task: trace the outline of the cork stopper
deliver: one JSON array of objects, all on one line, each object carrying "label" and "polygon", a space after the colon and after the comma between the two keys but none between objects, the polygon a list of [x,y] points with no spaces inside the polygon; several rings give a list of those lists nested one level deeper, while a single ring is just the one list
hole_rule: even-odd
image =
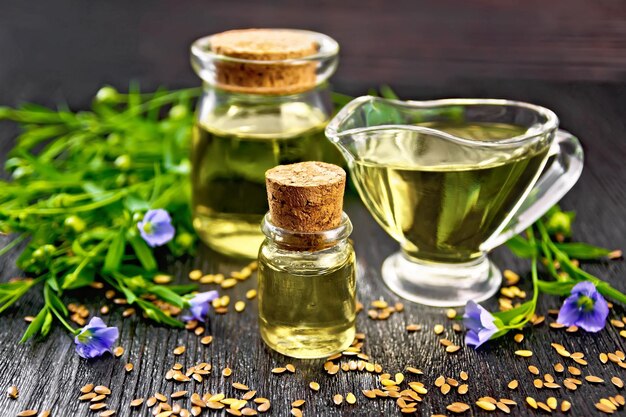
[{"label": "cork stopper", "polygon": [[261,62],[231,62],[227,60],[223,60],[216,63],[216,73],[217,85],[223,89],[236,92],[264,94],[290,94],[308,90],[316,86],[316,62],[291,63],[275,61],[303,58],[316,54],[319,50],[319,46],[315,38],[310,34],[303,31],[279,29],[245,29],[228,31],[211,36],[211,51],[217,54],[236,59],[254,61],[268,61],[267,65]]},{"label": "cork stopper", "polygon": [[343,200],[346,178],[346,173],[341,167],[323,162],[304,162],[288,165],[281,165],[266,171],[266,183],[271,220],[274,225],[291,231],[302,232],[315,232],[333,229],[340,226],[342,218]]}]

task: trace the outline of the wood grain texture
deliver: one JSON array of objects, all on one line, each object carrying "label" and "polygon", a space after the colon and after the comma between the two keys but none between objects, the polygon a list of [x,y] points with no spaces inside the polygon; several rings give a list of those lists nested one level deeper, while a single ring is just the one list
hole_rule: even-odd
[{"label": "wood grain texture", "polygon": [[[525,2],[525,6],[503,6],[501,2],[481,1],[475,7],[449,2],[398,3],[392,7],[383,2],[371,1],[293,5],[275,1],[275,7],[229,2],[134,2],[130,3],[65,1],[52,3],[36,2],[30,7],[5,3],[0,22],[0,76],[0,103],[13,104],[26,100],[51,104],[64,99],[77,106],[88,104],[88,97],[105,81],[122,87],[132,78],[149,87],[159,84],[173,86],[198,84],[188,67],[187,45],[194,37],[236,26],[286,25],[323,30],[337,37],[344,46],[344,62],[336,80],[336,90],[356,93],[386,81],[399,88],[402,96],[419,99],[455,96],[500,97],[531,101],[556,110],[563,127],[580,137],[586,152],[585,170],[579,182],[563,201],[564,208],[577,210],[575,236],[581,240],[617,248],[626,248],[626,144],[626,85],[619,83],[589,82],[575,80],[620,80],[624,72],[624,10],[615,2],[602,1],[587,9],[582,2]],[[271,416],[288,416],[292,400],[305,398],[305,416],[399,416],[394,400],[367,400],[359,390],[377,386],[371,374],[355,372],[326,376],[321,361],[291,360],[267,349],[258,336],[255,300],[241,314],[211,315],[206,329],[215,339],[207,348],[190,332],[159,327],[137,317],[123,319],[119,308],[106,317],[107,323],[120,327],[124,357],[85,361],[74,354],[72,342],[62,330],[56,328],[47,340],[20,345],[16,342],[26,327],[23,316],[37,312],[42,302],[34,292],[0,318],[0,390],[14,384],[21,389],[17,401],[0,394],[0,416],[14,416],[23,408],[52,409],[54,417],[96,416],[77,400],[79,387],[90,382],[110,386],[113,392],[107,402],[121,417],[147,415],[145,406],[133,412],[128,405],[133,398],[185,389],[233,394],[232,382],[242,382],[272,400]],[[626,379],[626,371],[611,364],[601,365],[597,354],[626,348],[626,342],[611,325],[599,334],[567,334],[544,325],[524,330],[526,339],[520,346],[507,336],[478,351],[464,348],[452,356],[445,353],[432,329],[438,322],[446,327],[445,335],[456,343],[462,343],[462,336],[453,332],[443,310],[407,304],[405,311],[379,323],[359,314],[358,329],[366,334],[364,351],[392,374],[410,364],[424,370],[425,376],[406,379],[423,381],[430,389],[416,415],[446,414],[445,406],[458,399],[472,404],[479,396],[508,397],[519,402],[512,415],[527,416],[538,414],[522,403],[527,395],[543,401],[550,395],[573,402],[572,416],[602,415],[592,405],[600,398],[619,392],[608,381],[612,375]],[[381,262],[398,247],[376,224],[359,202],[352,196],[346,208],[355,226],[354,237],[359,266],[358,297],[366,305],[376,298],[399,301],[380,281]],[[553,373],[552,364],[560,360],[549,343],[558,341],[572,351],[585,351],[589,362],[582,375],[595,374],[608,382],[597,385],[585,384],[577,391],[535,389],[526,365],[535,364],[542,373]],[[203,249],[195,259],[160,259],[161,266],[185,283],[188,271],[196,267],[208,272],[230,271],[241,266]],[[175,384],[164,380],[165,371],[177,360],[188,366],[206,360],[217,370],[203,383]],[[470,374],[468,395],[440,394],[432,384],[438,375],[457,377],[463,369]],[[624,261],[584,266],[626,292]],[[529,263],[514,259],[506,249],[497,249],[492,257],[499,267],[513,269],[527,276]],[[20,275],[11,256],[0,258],[0,281]],[[4,124],[0,126],[0,153],[5,156],[16,129]],[[355,393],[358,404],[337,407],[331,402],[333,394]],[[255,286],[255,278],[226,291],[233,300],[243,299],[245,291]],[[295,374],[271,375],[270,369],[291,362],[298,368]],[[560,306],[557,297],[541,297],[539,313]],[[98,293],[69,293],[67,301],[85,302]],[[513,354],[521,346],[535,352],[531,359],[521,359]],[[423,325],[422,332],[408,333],[404,327],[412,322]],[[520,388],[512,393],[505,385],[513,378],[520,380]],[[181,357],[174,357],[172,350],[183,343],[188,351]],[[234,374],[226,380],[217,371],[228,365]],[[313,379],[322,386],[317,394],[307,387]],[[626,310],[616,306],[610,317],[621,318]],[[464,415],[489,415],[475,406]],[[122,369],[128,360],[136,366],[130,374]],[[549,11],[562,13],[556,24]],[[435,41],[416,42],[427,34]],[[466,51],[470,39],[476,49]],[[101,304],[88,304],[93,312]],[[204,415],[227,415],[219,411]]]}]

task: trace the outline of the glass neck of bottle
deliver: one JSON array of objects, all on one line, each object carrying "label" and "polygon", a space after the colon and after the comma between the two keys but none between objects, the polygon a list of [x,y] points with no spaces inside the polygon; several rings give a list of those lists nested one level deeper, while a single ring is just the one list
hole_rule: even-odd
[{"label": "glass neck of bottle", "polygon": [[262,223],[262,230],[270,243],[283,250],[315,252],[328,249],[346,241],[352,231],[352,225],[346,213],[342,213],[341,223],[338,227],[329,230],[310,232],[301,232],[289,230],[279,227],[272,223],[270,214],[266,213]]}]

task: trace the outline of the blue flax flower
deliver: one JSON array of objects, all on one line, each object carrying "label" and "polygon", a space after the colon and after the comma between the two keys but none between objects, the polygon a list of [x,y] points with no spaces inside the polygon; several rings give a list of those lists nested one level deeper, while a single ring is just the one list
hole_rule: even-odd
[{"label": "blue flax flower", "polygon": [[196,294],[189,302],[190,306],[189,311],[190,314],[182,317],[183,320],[187,321],[196,320],[201,322],[205,321],[209,310],[210,303],[214,300],[218,298],[218,291],[209,291]]},{"label": "blue flax flower", "polygon": [[571,294],[564,302],[559,312],[557,322],[569,326],[575,325],[589,332],[597,332],[604,328],[609,311],[607,303],[603,297],[597,290],[593,283],[587,281],[576,284],[571,290]]},{"label": "blue flax flower", "polygon": [[495,317],[490,314],[487,310],[473,301],[468,301],[466,305],[463,320],[465,326],[468,330],[465,337],[465,344],[477,348],[490,339],[499,329],[495,322]]},{"label": "blue flax flower", "polygon": [[113,346],[117,340],[119,335],[119,330],[115,327],[107,327],[105,323],[98,317],[93,317],[87,325],[83,327],[75,337],[76,351],[79,356],[89,359],[100,356],[106,352],[110,352]]},{"label": "blue flax flower", "polygon": [[152,247],[163,245],[171,240],[175,234],[175,229],[171,223],[171,218],[167,211],[162,209],[157,209],[153,210],[149,210],[145,215],[142,221],[138,222],[137,226],[143,239]]}]

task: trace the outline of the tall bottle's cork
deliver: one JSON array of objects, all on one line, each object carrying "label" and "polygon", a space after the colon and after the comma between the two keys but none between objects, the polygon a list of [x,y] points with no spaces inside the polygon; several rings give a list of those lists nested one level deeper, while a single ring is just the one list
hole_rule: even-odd
[{"label": "tall bottle's cork", "polygon": [[314,37],[305,31],[278,29],[243,29],[223,32],[212,36],[211,41],[211,51],[234,60],[225,59],[216,64],[216,76],[219,86],[227,90],[247,93],[270,94],[290,94],[305,91],[314,87],[316,83],[316,66],[314,62],[302,61],[289,61],[313,56],[318,52],[319,46]]},{"label": "tall bottle's cork", "polygon": [[271,221],[274,225],[291,231],[302,232],[315,232],[333,229],[341,225],[346,174],[342,168],[332,164],[321,162],[303,162],[294,164],[276,166],[266,172],[266,183]]}]

